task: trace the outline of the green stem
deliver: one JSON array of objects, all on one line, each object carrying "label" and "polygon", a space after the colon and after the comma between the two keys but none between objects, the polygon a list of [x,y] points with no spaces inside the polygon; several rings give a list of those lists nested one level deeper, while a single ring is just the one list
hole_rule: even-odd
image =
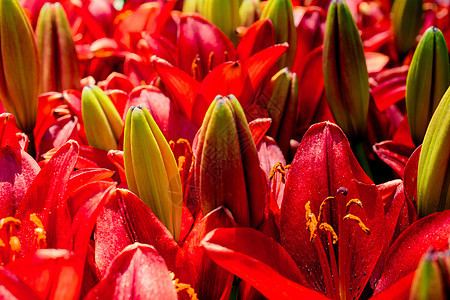
[{"label": "green stem", "polygon": [[36,159],[36,152],[34,136],[33,132],[28,132],[26,134],[29,140],[28,147],[27,151],[29,155]]},{"label": "green stem", "polygon": [[372,181],[374,181],[374,178],[372,173],[370,167],[366,154],[364,150],[364,146],[363,142],[357,142],[355,146],[353,147],[353,151],[358,161],[365,173],[369,176]]}]

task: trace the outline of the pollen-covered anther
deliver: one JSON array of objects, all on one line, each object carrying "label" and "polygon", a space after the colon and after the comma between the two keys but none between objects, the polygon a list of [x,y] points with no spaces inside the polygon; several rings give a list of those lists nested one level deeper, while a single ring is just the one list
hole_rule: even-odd
[{"label": "pollen-covered anther", "polygon": [[284,183],[285,183],[286,177],[286,172],[290,167],[290,165],[289,164],[285,166],[280,162],[279,162],[274,165],[269,174],[269,180],[272,180],[277,173],[279,173],[281,177],[281,182]]},{"label": "pollen-covered anther", "polygon": [[46,238],[46,232],[42,223],[35,213],[34,213],[30,215],[30,221],[32,221],[36,226],[35,231],[34,229],[36,240],[36,244],[38,249],[44,249],[47,247]]},{"label": "pollen-covered anther", "polygon": [[353,199],[349,200],[347,204],[346,205],[346,213],[348,213],[353,204],[354,204],[360,207],[361,209],[363,206],[362,202],[358,199],[354,198],[356,199]]},{"label": "pollen-covered anther", "polygon": [[360,227],[365,233],[370,234],[370,229],[362,222],[360,218],[356,216],[351,214],[348,214],[342,219],[347,220],[351,220],[357,222]]},{"label": "pollen-covered anther", "polygon": [[0,220],[0,230],[4,228],[5,228],[10,231],[12,230],[13,226],[14,226],[16,230],[20,228],[21,222],[21,221],[12,217],[7,217]]},{"label": "pollen-covered anther", "polygon": [[319,225],[319,229],[323,231],[329,232],[331,235],[332,239],[332,243],[335,244],[337,243],[339,239],[337,235],[332,226],[327,223],[322,223]]},{"label": "pollen-covered anther", "polygon": [[318,223],[315,215],[311,212],[310,205],[310,201],[308,201],[305,206],[306,213],[305,214],[306,222],[306,229],[310,231],[310,241],[314,241],[317,235],[317,225]]},{"label": "pollen-covered anther", "polygon": [[175,278],[175,274],[173,272],[169,272],[173,283],[176,289],[177,294],[178,293],[182,291],[185,291],[188,295],[191,300],[198,300],[197,295],[197,294],[193,288],[188,284],[182,283],[179,282],[179,279]]}]

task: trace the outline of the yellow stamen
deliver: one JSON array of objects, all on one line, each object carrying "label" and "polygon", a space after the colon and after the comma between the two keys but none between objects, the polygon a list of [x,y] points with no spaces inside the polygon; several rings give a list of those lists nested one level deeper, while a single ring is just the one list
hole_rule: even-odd
[{"label": "yellow stamen", "polygon": [[34,213],[30,215],[30,221],[31,221],[35,224],[37,228],[35,228],[36,244],[38,249],[44,249],[47,247],[46,240],[46,232],[42,223],[35,213]]},{"label": "yellow stamen", "polygon": [[11,227],[14,226],[17,228],[15,229],[19,229],[20,225],[21,225],[21,221],[12,217],[7,217],[0,220],[0,230],[7,227],[7,226],[11,226],[9,230],[13,229]]},{"label": "yellow stamen", "polygon": [[351,220],[357,222],[360,227],[365,233],[370,234],[370,229],[362,222],[360,218],[351,214],[348,214],[342,219],[347,220]]},{"label": "yellow stamen", "polygon": [[332,237],[332,243],[335,244],[336,244],[338,240],[339,240],[337,235],[332,226],[327,223],[322,223],[319,225],[319,229],[330,233]]},{"label": "yellow stamen", "polygon": [[310,232],[310,241],[312,241],[316,238],[317,234],[317,225],[318,223],[315,215],[311,212],[310,205],[310,201],[308,201],[305,206],[306,214],[305,212],[305,217],[307,221],[306,226],[306,227]]},{"label": "yellow stamen", "polygon": [[319,212],[318,221],[320,224],[323,220],[323,208],[326,203],[329,202],[335,198],[333,196],[329,196],[323,200],[319,208]]},{"label": "yellow stamen", "polygon": [[212,69],[213,68],[212,64],[214,55],[214,52],[210,52],[208,59],[208,71],[210,72]]},{"label": "yellow stamen", "polygon": [[351,199],[351,201],[350,199],[346,205],[346,213],[348,213],[352,204],[356,204],[357,205],[361,208],[363,207],[362,202],[358,199]]},{"label": "yellow stamen", "polygon": [[192,77],[198,80],[197,76],[198,64],[198,63],[200,59],[199,55],[198,53],[192,62],[191,67]]},{"label": "yellow stamen", "polygon": [[5,247],[6,246],[3,241],[4,240],[0,239],[0,247]]},{"label": "yellow stamen", "polygon": [[178,293],[182,291],[185,291],[188,295],[191,300],[198,300],[197,295],[197,294],[193,288],[188,284],[182,283],[179,282],[179,279],[175,278],[175,274],[173,272],[169,272],[173,283],[176,289],[177,294]]},{"label": "yellow stamen", "polygon": [[281,175],[281,182],[285,183],[286,172],[289,168],[290,166],[289,164],[285,166],[280,162],[279,162],[274,165],[269,174],[269,180],[272,180],[274,176],[278,173]]},{"label": "yellow stamen", "polygon": [[[181,138],[179,139],[178,139],[176,143],[173,140],[169,141],[169,145],[173,153],[175,151],[175,147],[178,145],[184,146],[184,150],[185,154],[178,157],[178,168],[179,172],[186,170],[188,171],[190,169],[191,165],[187,166],[186,165],[187,158],[190,157],[191,158],[193,153],[192,150],[191,146],[188,140]],[[191,163],[192,165],[192,160]]]}]

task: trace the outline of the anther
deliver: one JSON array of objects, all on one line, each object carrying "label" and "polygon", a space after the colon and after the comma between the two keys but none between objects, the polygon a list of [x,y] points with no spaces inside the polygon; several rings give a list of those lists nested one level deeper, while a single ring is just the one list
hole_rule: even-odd
[{"label": "anther", "polygon": [[11,226],[9,227],[9,231],[11,231],[13,226],[14,226],[17,231],[20,227],[21,223],[21,221],[12,217],[7,217],[0,220],[0,230],[4,228],[7,228],[7,226]]},{"label": "anther", "polygon": [[305,212],[305,217],[307,221],[306,224],[306,230],[307,228],[310,232],[310,241],[313,241],[317,235],[317,224],[318,224],[317,220],[315,216],[311,211],[310,206],[310,201],[308,201],[305,206],[306,214]]},{"label": "anther", "polygon": [[42,223],[35,213],[34,213],[30,215],[30,221],[31,221],[35,224],[37,228],[35,228],[36,244],[38,249],[44,249],[47,247],[46,240],[46,232]]},{"label": "anther", "polygon": [[177,294],[178,293],[185,290],[191,300],[198,300],[197,295],[197,294],[193,288],[188,284],[182,283],[179,282],[179,279],[175,278],[175,274],[173,272],[169,272],[170,274],[171,279],[176,289]]},{"label": "anther", "polygon": [[290,167],[290,165],[289,164],[285,166],[280,162],[279,162],[274,165],[269,174],[269,180],[272,180],[274,176],[278,173],[280,173],[282,182],[285,183],[286,177],[286,172]]},{"label": "anther", "polygon": [[362,202],[358,199],[351,199],[351,201],[350,199],[346,205],[346,213],[348,213],[352,204],[355,204],[361,208],[363,207]]},{"label": "anther", "polygon": [[327,223],[322,223],[319,225],[319,229],[330,233],[332,238],[332,243],[335,244],[339,241],[338,237],[332,226]]},{"label": "anther", "polygon": [[208,71],[210,72],[212,70],[213,66],[212,66],[214,54],[214,52],[210,52],[208,59]]},{"label": "anther", "polygon": [[362,222],[360,218],[351,214],[348,214],[342,219],[347,220],[351,220],[357,222],[360,227],[365,233],[370,234],[370,229]]}]

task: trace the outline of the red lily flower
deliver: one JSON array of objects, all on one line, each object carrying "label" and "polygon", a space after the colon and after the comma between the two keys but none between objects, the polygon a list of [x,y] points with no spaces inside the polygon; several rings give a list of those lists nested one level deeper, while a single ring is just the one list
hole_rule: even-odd
[{"label": "red lily flower", "polygon": [[[228,211],[222,208],[218,208],[203,218],[200,214],[193,225],[192,216],[187,209],[183,210],[182,226],[179,245],[167,229],[141,200],[127,190],[118,189],[109,196],[108,201],[102,200],[103,204],[98,204],[96,210],[99,215],[96,226],[95,237],[95,261],[102,277],[105,278],[106,271],[115,257],[125,247],[136,242],[148,244],[154,246],[165,261],[169,270],[183,283],[189,284],[201,298],[213,298],[228,297],[230,292],[233,278],[231,274],[214,264],[199,245],[204,236],[214,228],[235,226],[235,222]],[[86,186],[79,191],[88,191]],[[111,244],[112,239],[115,243]]]},{"label": "red lily flower", "polygon": [[[254,101],[255,94],[260,88],[266,75],[267,71],[273,67],[277,60],[287,50],[287,45],[277,45],[261,51],[244,61],[226,62],[215,68],[207,75],[201,83],[192,78],[186,73],[164,61],[155,57],[152,61],[155,69],[165,86],[172,99],[179,109],[188,118],[196,125],[200,127],[204,116],[209,106],[214,99],[216,95],[220,94],[224,95],[233,94],[237,97],[244,108]],[[222,84],[217,86],[218,81]]]},{"label": "red lily flower", "polygon": [[[216,263],[240,276],[269,297],[275,293],[277,286],[264,280],[270,277],[268,271],[255,275],[244,275],[249,271],[248,259],[257,259],[258,263],[269,266],[274,277],[278,273],[291,280],[333,298],[360,297],[382,253],[390,244],[396,230],[404,230],[405,226],[399,224],[405,219],[403,210],[405,199],[403,189],[398,187],[399,181],[377,187],[367,177],[357,163],[343,134],[335,125],[324,123],[315,125],[306,133],[288,174],[284,198],[281,207],[280,225],[281,245],[277,244],[261,234],[241,228],[224,230],[220,229],[208,235],[202,244]],[[312,293],[304,288],[280,279],[277,284],[284,285],[283,292],[299,292]],[[284,263],[277,263],[270,260],[274,257],[285,257],[284,250],[292,257],[283,258]],[[256,250],[258,243],[272,245],[269,251]],[[442,241],[446,229],[439,230],[432,226],[438,236],[437,241]],[[253,236],[250,243],[244,242],[249,233]],[[419,247],[423,247],[430,240],[424,240]],[[436,223],[443,224],[443,219],[435,219]],[[297,266],[297,271],[293,270],[292,265]],[[292,258],[295,263],[286,261]],[[334,194],[331,198],[328,193]]]}]

